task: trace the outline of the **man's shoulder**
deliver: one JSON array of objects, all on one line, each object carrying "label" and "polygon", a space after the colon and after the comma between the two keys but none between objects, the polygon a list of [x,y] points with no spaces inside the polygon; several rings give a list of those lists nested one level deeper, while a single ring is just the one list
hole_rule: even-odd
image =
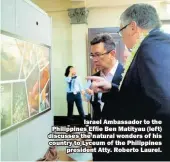
[{"label": "man's shoulder", "polygon": [[170,41],[170,34],[164,32],[160,30],[155,30],[157,31],[153,32],[150,34],[149,35],[143,42],[142,45],[145,46],[150,45],[149,48],[150,46],[157,47],[158,43],[159,44],[158,48],[160,45],[169,45]]},{"label": "man's shoulder", "polygon": [[162,57],[162,52],[164,55],[164,57],[169,58],[170,58],[169,52],[170,50],[170,34],[165,33],[161,31],[158,31],[151,33],[142,43],[138,51],[138,55],[139,53],[140,57],[144,58],[153,57]]}]

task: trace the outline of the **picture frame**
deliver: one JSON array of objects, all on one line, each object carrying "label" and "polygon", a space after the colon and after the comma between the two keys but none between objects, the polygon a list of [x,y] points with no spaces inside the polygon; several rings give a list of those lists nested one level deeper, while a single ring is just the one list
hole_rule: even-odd
[{"label": "picture frame", "polygon": [[21,125],[43,114],[51,109],[51,48],[50,46],[26,39],[11,33],[5,31],[1,31],[1,52],[0,67],[1,71],[0,86],[0,90],[1,100],[0,104],[1,122],[1,133],[4,133]]}]

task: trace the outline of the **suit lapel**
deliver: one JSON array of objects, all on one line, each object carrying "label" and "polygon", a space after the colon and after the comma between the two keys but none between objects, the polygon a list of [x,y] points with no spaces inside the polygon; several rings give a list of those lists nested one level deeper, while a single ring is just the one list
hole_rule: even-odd
[{"label": "suit lapel", "polygon": [[114,83],[118,85],[119,85],[120,80],[120,76],[123,71],[123,66],[119,63],[113,78],[112,81],[112,83]]},{"label": "suit lapel", "polygon": [[[138,55],[138,50],[140,49],[138,49],[136,54],[133,59],[126,73],[121,86],[120,91],[123,86],[124,82],[125,82],[127,77],[129,74],[129,73],[131,70],[132,65],[135,63],[137,55]],[[140,47],[139,46],[139,48],[140,48]]]},{"label": "suit lapel", "polygon": [[[94,93],[94,102],[98,102],[98,93]],[[100,71],[96,73],[92,76],[100,76]]]}]

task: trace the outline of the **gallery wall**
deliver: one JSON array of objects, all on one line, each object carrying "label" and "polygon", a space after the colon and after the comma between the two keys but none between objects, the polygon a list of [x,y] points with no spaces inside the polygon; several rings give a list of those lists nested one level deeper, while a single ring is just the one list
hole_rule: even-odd
[{"label": "gallery wall", "polygon": [[[10,129],[6,132],[2,134],[1,139],[1,161],[34,161],[43,156],[46,151],[48,147],[48,143],[47,134],[51,131],[51,127],[53,124],[53,109],[40,115],[36,116],[25,122],[15,127]],[[46,13],[36,6],[30,1],[26,0],[1,0],[1,20],[2,18],[1,25],[2,30],[15,35],[25,40],[29,40],[29,41],[38,43],[39,44],[44,44],[51,47],[51,19]],[[29,113],[30,117],[35,115],[30,115]],[[40,112],[42,111],[37,111]]]}]

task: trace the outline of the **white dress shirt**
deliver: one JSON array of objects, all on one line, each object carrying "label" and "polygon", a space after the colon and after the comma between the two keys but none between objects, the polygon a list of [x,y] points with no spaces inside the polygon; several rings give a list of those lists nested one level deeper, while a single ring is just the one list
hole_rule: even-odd
[{"label": "white dress shirt", "polygon": [[[112,82],[114,76],[117,68],[118,66],[118,61],[116,61],[116,63],[112,68],[110,71],[110,73],[109,71],[107,75],[105,75],[101,70],[100,75],[100,76],[106,79],[107,81]],[[101,101],[102,95],[102,94],[100,91],[98,94],[98,98],[99,100],[98,101],[101,105],[101,111],[102,111],[104,104],[105,103]]]}]

